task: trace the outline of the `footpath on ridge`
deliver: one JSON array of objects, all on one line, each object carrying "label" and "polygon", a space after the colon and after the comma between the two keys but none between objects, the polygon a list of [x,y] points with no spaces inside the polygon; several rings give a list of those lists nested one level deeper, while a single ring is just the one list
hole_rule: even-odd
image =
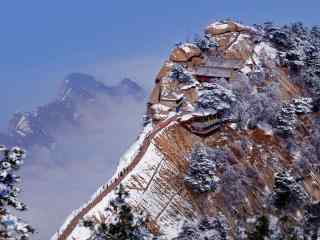
[{"label": "footpath on ridge", "polygon": [[133,160],[126,169],[126,171],[121,172],[117,178],[106,188],[102,192],[97,195],[95,199],[88,203],[88,205],[79,211],[68,224],[66,228],[62,232],[58,232],[58,240],[67,240],[70,235],[76,227],[81,219],[91,210],[98,204],[111,192],[121,183],[123,179],[129,175],[129,174],[136,166],[140,161],[146,152],[153,139],[160,131],[166,127],[171,123],[176,120],[178,116],[176,115],[158,123],[154,128],[151,133],[148,134],[145,138],[139,149],[138,153]]}]

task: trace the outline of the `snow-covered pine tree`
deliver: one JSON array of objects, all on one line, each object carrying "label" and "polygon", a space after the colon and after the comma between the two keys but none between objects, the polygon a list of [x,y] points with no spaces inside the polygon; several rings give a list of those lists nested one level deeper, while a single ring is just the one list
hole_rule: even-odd
[{"label": "snow-covered pine tree", "polygon": [[233,91],[224,87],[224,86],[214,83],[204,83],[202,88],[199,92],[199,98],[198,96],[197,106],[198,110],[203,111],[201,110],[212,112],[212,114],[217,114],[223,118],[225,117],[229,119],[233,112],[236,101],[237,103],[237,98]]},{"label": "snow-covered pine tree", "polygon": [[0,152],[1,156],[0,163],[0,239],[13,240],[24,240],[29,239],[29,234],[34,232],[34,229],[28,224],[23,221],[19,218],[12,214],[10,212],[9,208],[11,207],[19,211],[23,211],[26,210],[26,205],[16,198],[20,191],[18,185],[20,181],[20,177],[19,177],[14,174],[20,167],[23,163],[23,160],[25,156],[25,151],[17,147],[13,147],[12,149],[8,149],[3,146],[0,146]]},{"label": "snow-covered pine tree", "polygon": [[274,178],[274,184],[273,191],[271,195],[271,201],[274,206],[279,209],[288,209],[292,210],[306,205],[310,203],[310,197],[308,193],[307,193],[302,185],[299,181],[299,179],[294,178],[289,171],[283,170],[283,171],[275,173]]},{"label": "snow-covered pine tree", "polygon": [[312,112],[314,109],[313,104],[314,104],[312,99],[310,98],[304,98],[300,97],[302,98],[296,98],[291,101],[291,103],[284,104],[281,109],[279,113],[276,116],[276,118],[274,122],[274,126],[278,134],[282,136],[287,137],[293,135],[294,131],[296,127],[297,117],[297,115],[307,114]]},{"label": "snow-covered pine tree", "polygon": [[247,235],[248,240],[261,240],[268,239],[271,233],[270,232],[270,225],[269,221],[270,221],[268,217],[263,215],[264,216],[261,216],[255,220],[255,225],[252,232],[248,231],[247,233],[248,237]]},{"label": "snow-covered pine tree", "polygon": [[215,49],[219,47],[219,45],[215,40],[214,38],[209,35],[205,35],[204,37],[196,36],[194,40],[194,42],[203,52],[207,52],[208,51],[211,49]]},{"label": "snow-covered pine tree", "polygon": [[[186,175],[184,179],[185,184],[191,187],[192,191],[199,193],[203,193],[208,192],[215,191],[218,183],[220,179],[215,175],[216,166],[215,157],[213,154],[210,156],[208,148],[201,144],[198,144],[193,147],[192,152],[190,158],[190,164]],[[212,150],[210,153],[214,153]]]},{"label": "snow-covered pine tree", "polygon": [[186,70],[182,65],[178,64],[174,64],[171,71],[170,76],[171,79],[179,81],[181,83],[190,84],[194,84],[196,81],[191,74],[187,71]]},{"label": "snow-covered pine tree", "polygon": [[143,213],[138,214],[134,213],[132,207],[128,204],[127,199],[129,195],[129,192],[125,190],[124,186],[120,185],[116,192],[116,197],[110,202],[110,206],[106,210],[107,214],[99,219],[95,217],[88,219],[83,220],[83,226],[90,229],[91,233],[89,240],[143,240],[152,239],[152,234],[147,230],[146,225],[147,220]]},{"label": "snow-covered pine tree", "polygon": [[197,221],[191,222],[184,222],[180,231],[179,232],[177,237],[171,240],[225,240],[229,239],[228,234],[229,227],[226,218],[222,213],[218,213],[216,217],[206,217]]}]

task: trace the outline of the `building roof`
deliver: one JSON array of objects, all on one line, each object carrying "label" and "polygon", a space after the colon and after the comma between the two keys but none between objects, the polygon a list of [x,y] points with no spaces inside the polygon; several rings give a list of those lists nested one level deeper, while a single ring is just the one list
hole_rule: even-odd
[{"label": "building roof", "polygon": [[225,59],[221,57],[213,56],[208,56],[205,62],[204,66],[208,67],[223,68],[227,68],[236,70],[240,70],[242,68],[243,64],[241,60],[235,59]]},{"label": "building roof", "polygon": [[192,74],[198,76],[216,77],[223,78],[231,78],[234,71],[234,69],[226,68],[215,67],[203,66],[197,66],[199,67],[195,67],[192,71]]}]

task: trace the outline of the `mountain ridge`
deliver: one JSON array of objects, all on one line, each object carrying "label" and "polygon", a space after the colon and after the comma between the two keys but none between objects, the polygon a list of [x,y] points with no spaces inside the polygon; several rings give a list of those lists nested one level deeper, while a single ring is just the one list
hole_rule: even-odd
[{"label": "mountain ridge", "polygon": [[[69,217],[63,226],[52,239],[87,239],[91,233],[80,224],[82,217],[99,216],[107,206],[114,195],[113,191],[117,184],[124,184],[130,192],[129,204],[135,209],[146,211],[149,217],[148,229],[160,239],[188,240],[193,239],[262,239],[299,239],[315,237],[320,226],[319,203],[320,198],[319,163],[319,130],[320,43],[316,28],[309,30],[299,23],[277,27],[269,23],[252,27],[231,21],[218,21],[207,26],[203,37],[192,42],[179,44],[173,50],[156,77],[154,87],[150,95],[147,112],[149,122],[137,141],[121,158],[118,169],[113,178],[92,197],[95,204],[86,203],[82,209],[90,206],[81,217],[77,217],[81,209]],[[112,188],[100,199],[100,193],[111,184]],[[147,139],[148,147],[143,146]]]},{"label": "mountain ridge", "polygon": [[18,145],[28,149],[34,145],[42,145],[50,148],[54,142],[54,132],[63,125],[79,125],[79,119],[81,115],[78,110],[83,104],[92,104],[96,103],[107,108],[107,97],[110,103],[120,102],[122,98],[132,98],[134,101],[141,102],[145,99],[145,90],[133,81],[129,79],[125,79],[113,86],[108,86],[103,83],[98,81],[92,76],[88,74],[78,73],[71,73],[62,82],[58,93],[56,99],[46,104],[39,106],[35,110],[28,112],[16,112],[9,121],[8,134],[2,132],[0,137],[3,144],[10,146]]}]

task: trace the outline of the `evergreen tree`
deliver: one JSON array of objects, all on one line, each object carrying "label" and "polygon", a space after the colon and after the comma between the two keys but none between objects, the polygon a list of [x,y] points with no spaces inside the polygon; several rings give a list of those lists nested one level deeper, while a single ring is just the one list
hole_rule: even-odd
[{"label": "evergreen tree", "polygon": [[23,159],[25,156],[25,152],[21,149],[17,147],[10,149],[5,148],[4,146],[0,146],[0,152],[1,156],[0,165],[0,239],[17,240],[24,240],[29,239],[29,234],[34,232],[33,228],[19,218],[11,214],[9,210],[10,207],[16,210],[21,211],[26,211],[26,205],[16,198],[21,190],[16,186],[20,183],[20,178],[13,173],[18,170],[23,163]]},{"label": "evergreen tree", "polygon": [[209,35],[205,35],[202,39],[200,36],[196,36],[194,42],[203,52],[206,52],[210,50],[211,49],[216,49],[220,46],[219,45],[214,38]]},{"label": "evergreen tree", "polygon": [[190,164],[186,175],[184,179],[185,184],[191,187],[192,191],[199,193],[212,192],[216,190],[219,179],[215,174],[217,162],[215,158],[217,154],[212,150],[211,152],[208,148],[201,144],[198,144],[193,147],[192,152],[190,158]]},{"label": "evergreen tree", "polygon": [[262,216],[257,219],[257,220],[254,231],[248,233],[248,240],[263,240],[270,236],[269,229],[269,220],[266,216]]},{"label": "evergreen tree", "polygon": [[102,217],[101,219],[93,218],[87,219],[83,221],[83,226],[89,228],[91,232],[90,240],[143,240],[150,239],[151,235],[145,226],[146,222],[146,218],[142,214],[136,215],[133,211],[132,207],[128,204],[127,199],[129,195],[129,192],[125,190],[124,186],[120,185],[116,192],[116,197],[110,202],[110,206],[106,210],[106,215],[111,217]]},{"label": "evergreen tree", "polygon": [[274,177],[274,184],[273,191],[271,195],[271,201],[276,208],[281,209],[296,209],[303,206],[307,205],[310,201],[310,196],[305,190],[299,179],[294,178],[289,171],[284,170],[276,173]]}]

